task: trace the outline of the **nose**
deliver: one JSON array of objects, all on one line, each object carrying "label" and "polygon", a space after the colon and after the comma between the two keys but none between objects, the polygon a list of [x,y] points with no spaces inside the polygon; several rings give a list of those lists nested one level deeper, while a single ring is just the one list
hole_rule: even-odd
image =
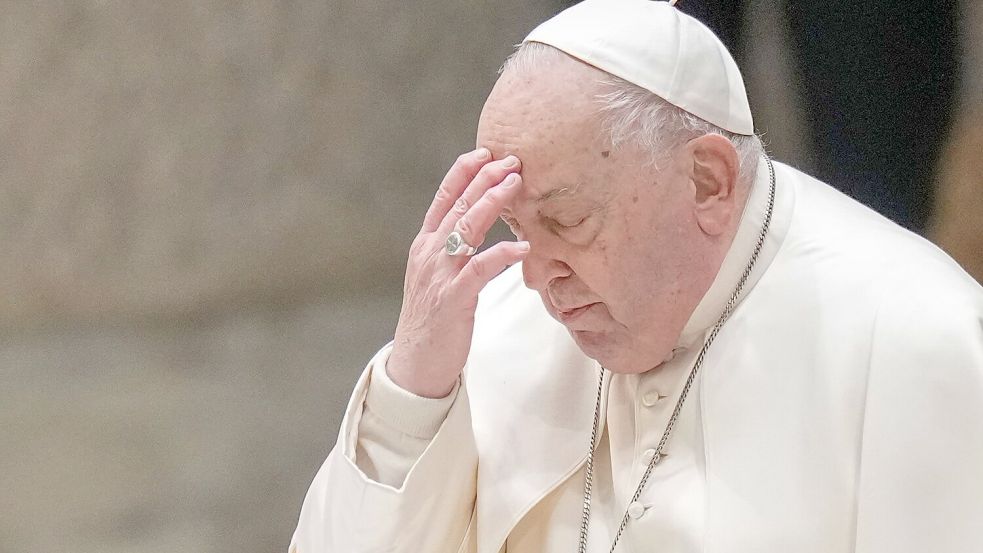
[{"label": "nose", "polygon": [[523,279],[527,288],[541,292],[545,291],[547,285],[555,279],[569,277],[573,272],[569,265],[553,256],[546,251],[540,251],[533,245],[522,264]]}]

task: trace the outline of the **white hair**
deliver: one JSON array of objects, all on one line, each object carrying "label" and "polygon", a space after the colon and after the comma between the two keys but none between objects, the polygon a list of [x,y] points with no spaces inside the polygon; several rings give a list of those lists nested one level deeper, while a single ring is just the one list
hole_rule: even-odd
[{"label": "white hair", "polygon": [[[749,184],[755,179],[759,158],[766,153],[760,136],[736,134],[716,126],[668,102],[652,92],[613,75],[606,74],[598,83],[602,91],[597,96],[602,127],[613,150],[624,144],[632,144],[653,154],[650,160],[656,167],[669,158],[674,148],[694,138],[715,133],[726,138],[736,147],[739,163],[739,182]],[[504,63],[499,71],[535,72],[567,56],[559,50],[541,43],[528,42],[519,45]]]}]

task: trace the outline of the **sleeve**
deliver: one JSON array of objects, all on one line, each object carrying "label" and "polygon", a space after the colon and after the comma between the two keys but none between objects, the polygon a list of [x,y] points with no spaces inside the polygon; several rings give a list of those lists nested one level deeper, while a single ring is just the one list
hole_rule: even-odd
[{"label": "sleeve", "polygon": [[370,366],[369,383],[364,404],[362,417],[358,425],[354,459],[359,469],[371,480],[397,488],[401,486],[412,466],[417,461],[436,434],[454,402],[458,391],[459,383],[445,398],[433,399],[418,396],[399,387],[387,376],[386,365],[392,347],[386,346]]},{"label": "sleeve", "polygon": [[926,295],[913,289],[892,296],[891,304],[881,308],[875,327],[865,410],[858,499],[856,553],[919,553],[923,552],[954,553],[980,550],[983,523],[983,301],[977,287],[975,293],[952,302],[942,299],[918,300]]},{"label": "sleeve", "polygon": [[[466,387],[460,383],[455,393],[427,409],[415,410],[419,402],[409,401],[414,406],[406,420],[392,420],[399,412],[400,400],[420,400],[415,396],[399,397],[401,391],[370,386],[375,366],[383,366],[389,352],[387,345],[370,363],[357,384],[343,419],[337,443],[316,475],[306,496],[290,546],[289,553],[323,553],[341,551],[353,553],[385,552],[390,553],[412,552],[457,553],[470,543],[475,499],[477,459]],[[406,442],[394,447],[390,458],[379,452],[390,445],[390,438],[402,439]],[[438,417],[443,401],[448,403],[446,417]],[[363,430],[371,434],[363,439],[356,434]],[[431,431],[435,432],[429,441],[425,435]]]}]

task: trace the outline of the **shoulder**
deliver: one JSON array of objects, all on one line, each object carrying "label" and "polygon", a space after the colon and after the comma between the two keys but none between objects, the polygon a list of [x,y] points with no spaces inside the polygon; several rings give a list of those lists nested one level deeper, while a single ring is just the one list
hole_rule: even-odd
[{"label": "shoulder", "polygon": [[853,271],[866,273],[880,278],[885,274],[896,274],[900,271],[911,272],[925,271],[941,278],[971,279],[956,262],[931,242],[899,225],[822,181],[786,165],[776,164],[779,177],[791,183],[795,198],[793,221],[789,230],[786,248],[799,253],[809,251],[817,253],[816,260],[825,259],[834,262],[849,263]]},{"label": "shoulder", "polygon": [[933,358],[935,363],[955,354],[971,360],[983,346],[981,319],[983,312],[983,289],[952,259],[929,241],[899,226],[824,183],[784,165],[776,164],[777,174],[794,197],[793,215],[780,249],[748,300],[767,309],[749,313],[804,341],[828,339],[830,349],[850,352],[851,358],[867,367],[880,363],[906,363],[905,359]]},{"label": "shoulder", "polygon": [[951,257],[926,239],[898,225],[825,183],[785,165],[776,164],[779,177],[791,183],[795,198],[794,212],[788,232],[776,261],[776,266],[791,270],[799,286],[810,286],[817,292],[835,292],[846,296],[863,297],[865,304],[875,307],[882,302],[892,302],[903,294],[912,303],[925,304],[935,311],[946,305],[978,301],[982,288]]},{"label": "shoulder", "polygon": [[925,366],[973,363],[978,371],[983,371],[983,289],[974,282],[956,278],[947,272],[940,272],[928,267],[918,267],[907,274],[886,278],[879,296],[874,331],[875,346],[883,358],[890,359],[892,363],[921,363]]}]

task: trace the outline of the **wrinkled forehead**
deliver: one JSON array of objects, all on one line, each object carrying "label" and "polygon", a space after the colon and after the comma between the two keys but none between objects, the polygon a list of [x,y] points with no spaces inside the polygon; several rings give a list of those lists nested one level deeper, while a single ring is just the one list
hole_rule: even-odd
[{"label": "wrinkled forehead", "polygon": [[592,165],[607,159],[610,148],[606,146],[606,138],[601,131],[597,80],[574,67],[552,67],[540,73],[507,72],[500,78],[485,104],[479,119],[476,141],[478,146],[488,147],[496,159],[515,154],[521,161],[525,195],[541,195],[562,187],[570,187],[584,181],[584,173],[593,169]]},{"label": "wrinkled forehead", "polygon": [[507,153],[518,154],[517,149],[535,149],[548,147],[574,147],[578,144],[595,142],[599,133],[599,98],[598,71],[574,60],[562,60],[537,70],[508,70],[499,78],[484,105],[479,119],[477,138],[479,144]]}]

